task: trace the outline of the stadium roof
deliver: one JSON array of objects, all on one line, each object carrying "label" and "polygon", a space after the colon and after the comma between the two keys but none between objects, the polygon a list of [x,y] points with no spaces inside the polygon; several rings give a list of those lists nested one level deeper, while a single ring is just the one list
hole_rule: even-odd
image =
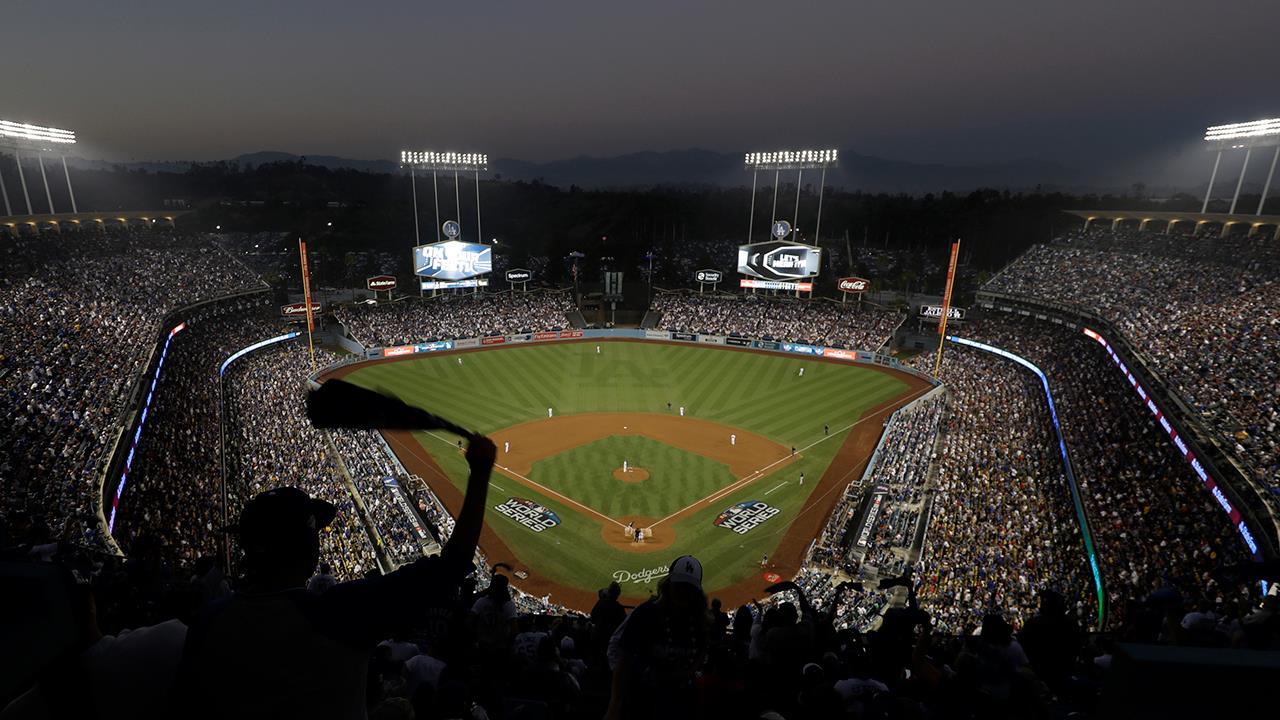
[{"label": "stadium roof", "polygon": [[45,214],[0,216],[0,225],[12,229],[25,225],[40,225],[47,224],[59,227],[63,224],[103,224],[113,222],[123,223],[161,221],[174,223],[177,217],[192,212],[188,210],[158,210],[146,211],[123,211]]},{"label": "stadium roof", "polygon": [[1084,219],[1088,225],[1096,221],[1138,221],[1143,228],[1153,222],[1167,224],[1181,222],[1192,222],[1198,225],[1209,223],[1217,223],[1222,225],[1224,229],[1234,225],[1242,224],[1250,226],[1249,234],[1256,232],[1256,228],[1268,226],[1277,226],[1276,237],[1280,241],[1280,215],[1246,215],[1221,213],[1173,212],[1162,212],[1143,210],[1068,210],[1064,212]]}]

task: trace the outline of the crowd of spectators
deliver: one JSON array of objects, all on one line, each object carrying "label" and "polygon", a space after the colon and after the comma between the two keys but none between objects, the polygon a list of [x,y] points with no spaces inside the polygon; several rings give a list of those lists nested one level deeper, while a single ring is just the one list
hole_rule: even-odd
[{"label": "crowd of spectators", "polygon": [[1280,369],[1280,250],[1267,238],[1216,238],[1148,233],[1116,233],[1101,230],[1065,236],[1053,244],[1035,246],[989,282],[986,290],[1032,296],[1077,306],[1105,317],[1148,359],[1167,387],[1205,418],[1226,447],[1234,452],[1256,477],[1280,494]]},{"label": "crowd of spectators", "polygon": [[1174,594],[1190,602],[1230,605],[1243,600],[1220,586],[1215,574],[1224,567],[1246,560],[1245,548],[1229,519],[1207,491],[1100,346],[1078,332],[1049,323],[997,316],[967,326],[965,334],[1026,357],[1045,372],[1053,392],[1059,420],[1102,566],[1110,623],[1115,626],[1144,616],[1144,605],[1135,601]]},{"label": "crowd of spectators", "polygon": [[871,305],[844,304],[827,300],[801,300],[760,295],[729,296],[687,293],[667,293],[656,296],[650,311],[660,314],[657,327],[673,331],[740,336],[875,351],[884,346],[903,319],[903,315]]},{"label": "crowd of spectators", "polygon": [[921,603],[943,632],[962,632],[977,626],[991,605],[1003,608],[1010,623],[1019,628],[1035,613],[1041,592],[1050,588],[1065,598],[1076,622],[1085,627],[1096,620],[1084,547],[1041,383],[1028,369],[993,354],[954,345],[947,348],[940,373],[950,397],[933,496],[930,526],[921,556]]},{"label": "crowd of spectators", "polygon": [[[278,486],[296,486],[335,505],[339,510],[332,524],[321,533],[321,560],[329,564],[336,579],[353,579],[378,569],[377,560],[366,526],[357,513],[353,496],[341,475],[321,433],[310,425],[305,414],[306,379],[311,370],[309,354],[300,344],[287,342],[251,353],[229,367],[226,378],[226,428],[228,489],[235,492],[229,503],[234,514],[251,496]],[[338,359],[330,352],[316,349],[316,365],[321,367]]]},{"label": "crowd of spectators", "polygon": [[427,341],[477,337],[491,335],[558,330],[569,327],[567,314],[574,309],[568,294],[557,291],[532,291],[530,292],[485,293],[460,295],[446,294],[426,299],[408,298],[389,303],[370,305],[363,304],[340,307],[335,310],[335,317],[357,341],[369,347],[402,345]]},{"label": "crowd of spectators", "polygon": [[103,544],[97,516],[99,484],[130,391],[138,381],[166,314],[190,303],[261,285],[253,275],[214,246],[160,230],[124,230],[105,234],[11,239],[0,245],[0,334],[5,339],[0,354],[0,415],[7,419],[0,433],[0,473],[6,488],[0,495],[0,513],[33,524],[53,539]]},{"label": "crowd of spectators", "polygon": [[[405,479],[404,475],[387,454],[373,431],[357,430],[339,430],[331,433],[336,449],[362,500],[384,549],[394,566],[410,562],[422,556],[423,544],[415,532],[414,525],[423,521],[406,515],[407,496],[401,486]],[[423,514],[427,515],[426,509],[432,506],[424,503]],[[388,484],[388,480],[395,481],[395,486]]]}]

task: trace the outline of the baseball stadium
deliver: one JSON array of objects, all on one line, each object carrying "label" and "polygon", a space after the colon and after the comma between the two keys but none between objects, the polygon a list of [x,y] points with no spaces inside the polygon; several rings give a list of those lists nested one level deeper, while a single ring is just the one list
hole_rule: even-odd
[{"label": "baseball stadium", "polygon": [[[209,162],[137,161],[119,118],[66,130],[59,115],[89,98],[62,92],[58,103],[0,107],[0,597],[0,718],[352,717],[385,720],[1062,718],[1223,717],[1269,708],[1280,658],[1280,208],[1272,186],[1280,150],[1280,118],[1221,123],[1174,111],[1164,166],[1193,165],[1209,182],[1165,178],[1121,191],[1033,162],[1034,182],[1008,174],[1029,164],[895,163],[831,144],[782,148],[717,136],[714,150],[521,161],[483,151],[517,129],[551,143],[588,137],[582,116],[453,127],[448,113],[387,125],[373,160],[266,152]],[[772,118],[760,137],[813,137],[806,119]]]}]

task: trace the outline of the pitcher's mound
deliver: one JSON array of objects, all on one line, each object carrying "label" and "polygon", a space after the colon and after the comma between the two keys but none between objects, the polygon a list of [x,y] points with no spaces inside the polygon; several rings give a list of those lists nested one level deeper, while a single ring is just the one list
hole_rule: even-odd
[{"label": "pitcher's mound", "polygon": [[665,549],[671,545],[675,538],[675,533],[667,523],[654,528],[649,528],[655,519],[639,516],[622,516],[616,520],[625,526],[629,521],[637,528],[645,530],[645,537],[639,542],[635,542],[633,537],[629,537],[627,530],[612,523],[606,523],[602,530],[602,537],[612,548],[642,553]]},{"label": "pitcher's mound", "polygon": [[634,467],[629,466],[625,473],[621,467],[614,469],[612,474],[615,479],[625,482],[634,483],[641,482],[648,479],[649,475],[648,471],[642,468]]}]

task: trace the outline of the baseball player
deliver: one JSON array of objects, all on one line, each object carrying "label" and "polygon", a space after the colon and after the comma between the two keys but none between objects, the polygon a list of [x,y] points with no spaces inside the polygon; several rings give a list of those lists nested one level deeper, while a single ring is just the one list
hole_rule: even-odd
[{"label": "baseball player", "polygon": [[799,485],[803,485],[804,483],[805,475],[802,471],[799,475]]},{"label": "baseball player", "polygon": [[802,367],[799,370],[798,377],[803,377],[806,368]]},{"label": "baseball player", "polygon": [[509,452],[509,441],[504,441],[504,454]]},{"label": "baseball player", "polygon": [[548,407],[547,410],[548,417],[551,418],[553,415],[553,411],[551,407]]},{"label": "baseball player", "polygon": [[731,446],[736,446],[736,434],[731,434],[730,438],[731,444]]}]

